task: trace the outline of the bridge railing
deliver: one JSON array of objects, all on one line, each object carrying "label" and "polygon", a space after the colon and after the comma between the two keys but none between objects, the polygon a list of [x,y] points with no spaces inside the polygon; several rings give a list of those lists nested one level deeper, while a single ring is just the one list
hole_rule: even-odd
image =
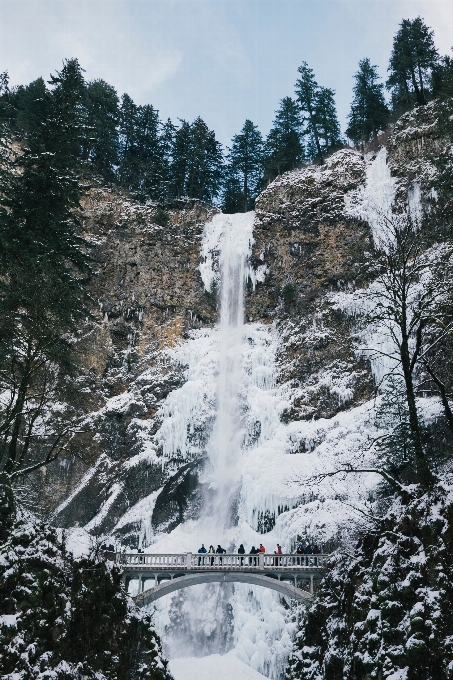
[{"label": "bridge railing", "polygon": [[266,553],[260,553],[255,555],[194,553],[174,554],[116,553],[116,562],[124,566],[137,567],[143,566],[148,569],[162,570],[181,569],[217,569],[221,568],[244,569],[270,570],[275,568],[293,570],[308,568],[323,568],[329,555],[320,554],[316,555],[283,554],[279,555]]},{"label": "bridge railing", "polygon": [[187,567],[187,561],[186,554],[154,554],[132,553],[116,553],[116,562],[124,565],[137,566],[144,565],[155,568]]}]

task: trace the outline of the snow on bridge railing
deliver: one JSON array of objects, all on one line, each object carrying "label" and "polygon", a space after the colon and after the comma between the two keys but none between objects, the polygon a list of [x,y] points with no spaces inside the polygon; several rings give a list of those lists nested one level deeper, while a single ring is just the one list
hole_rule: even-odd
[{"label": "snow on bridge railing", "polygon": [[276,568],[286,570],[303,570],[308,568],[317,569],[324,568],[329,555],[323,554],[314,555],[296,554],[280,554],[259,553],[254,555],[246,554],[212,554],[208,553],[162,554],[130,553],[116,553],[115,558],[116,562],[126,567],[142,567],[157,570],[192,569],[247,569],[268,570]]}]

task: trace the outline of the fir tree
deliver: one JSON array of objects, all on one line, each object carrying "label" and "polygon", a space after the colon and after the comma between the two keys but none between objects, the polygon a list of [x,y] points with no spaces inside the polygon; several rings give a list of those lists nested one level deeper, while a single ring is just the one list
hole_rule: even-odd
[{"label": "fir tree", "polygon": [[320,87],[316,99],[316,119],[318,123],[319,134],[324,143],[323,150],[325,154],[337,148],[341,145],[341,138],[340,127],[337,115],[334,97],[335,91],[329,88]]},{"label": "fir tree", "polygon": [[261,133],[255,125],[250,120],[246,120],[240,133],[234,136],[232,140],[232,145],[228,155],[228,163],[230,170],[230,181],[234,175],[241,181],[242,189],[243,203],[241,211],[246,212],[253,209],[255,199],[259,191],[261,185],[263,158],[263,141]]},{"label": "fir tree", "polygon": [[389,116],[389,111],[383,95],[383,84],[378,82],[377,66],[372,66],[369,59],[365,58],[359,62],[359,69],[355,75],[355,84],[353,90],[354,96],[351,106],[351,110],[348,117],[349,123],[346,133],[351,140],[357,145],[361,144],[362,152],[372,133],[375,145],[377,144],[377,132],[381,129],[385,129]]},{"label": "fir tree", "polygon": [[294,100],[289,97],[282,99],[271,129],[265,143],[265,158],[264,162],[265,168],[265,179],[270,182],[278,175],[298,167],[302,162],[304,158],[304,151],[301,139],[301,121],[299,108]]},{"label": "fir tree", "polygon": [[158,112],[150,105],[137,107],[137,123],[135,139],[136,165],[137,170],[136,187],[136,192],[142,200],[149,198],[160,201],[164,192],[164,184],[166,176],[165,158],[160,137],[162,127]]},{"label": "fir tree", "polygon": [[186,181],[188,170],[191,141],[190,125],[188,121],[180,120],[180,125],[175,132],[171,151],[172,159],[170,171],[171,181],[171,194],[175,197],[180,197],[185,195],[186,189]]},{"label": "fir tree", "polygon": [[215,138],[215,133],[209,129],[203,120],[199,116],[191,125],[186,121],[181,121],[181,127],[176,131],[172,153],[171,173],[173,182],[174,196],[186,196],[212,202],[219,195],[223,174],[223,161],[221,145]]},{"label": "fir tree", "polygon": [[323,162],[323,152],[322,154],[319,132],[319,122],[317,116],[317,100],[319,87],[315,79],[313,70],[309,68],[307,62],[303,62],[298,69],[300,77],[296,82],[295,90],[298,102],[301,110],[305,115],[305,119],[307,126],[305,132],[311,134],[316,148],[317,155],[321,163]]},{"label": "fir tree", "polygon": [[[50,115],[33,134],[28,135],[23,153],[13,156],[11,145],[4,150],[0,173],[0,382],[10,395],[9,402],[3,403],[0,423],[2,468],[9,476],[20,474],[27,467],[30,444],[37,421],[45,411],[50,390],[49,384],[71,370],[74,358],[70,336],[76,334],[81,322],[89,314],[84,286],[90,268],[85,243],[77,234],[78,223],[77,212],[81,195],[77,172],[84,129],[79,97],[83,89],[83,76],[77,60],[69,60],[52,80]],[[46,452],[36,467],[52,459],[59,451],[63,433],[54,432],[41,443]]]},{"label": "fir tree", "polygon": [[441,58],[433,68],[431,77],[432,85],[432,93],[434,97],[448,98],[453,97],[453,58],[447,55]]},{"label": "fir tree", "polygon": [[87,135],[84,141],[83,158],[90,161],[95,170],[100,173],[109,181],[115,178],[115,167],[118,162],[118,132],[117,127],[119,119],[119,101],[118,96],[114,88],[103,80],[94,80],[86,85],[84,101],[86,112]]},{"label": "fir tree", "polygon": [[421,16],[413,20],[406,19],[401,22],[399,30],[394,38],[393,47],[389,67],[390,76],[387,81],[387,87],[392,90],[394,105],[407,107],[414,103],[420,105],[426,104],[426,88],[432,71],[438,61],[439,56],[433,40],[434,32],[425,25]]},{"label": "fir tree", "polygon": [[232,214],[243,211],[244,207],[244,202],[243,185],[237,169],[232,164],[227,164],[224,173],[224,181],[222,203],[222,211],[227,214]]},{"label": "fir tree", "polygon": [[11,95],[11,103],[15,109],[14,121],[11,121],[14,129],[20,136],[27,134],[32,134],[36,132],[41,123],[45,121],[50,114],[50,94],[42,77],[37,79],[27,86],[20,86],[16,88]]},{"label": "fir tree", "polygon": [[325,155],[341,145],[340,127],[338,120],[334,98],[334,90],[319,86],[315,79],[313,70],[309,68],[307,63],[303,62],[298,70],[301,76],[296,82],[296,93],[301,112],[303,113],[306,125],[304,133],[308,138],[307,150],[312,158],[316,158],[323,164]]}]

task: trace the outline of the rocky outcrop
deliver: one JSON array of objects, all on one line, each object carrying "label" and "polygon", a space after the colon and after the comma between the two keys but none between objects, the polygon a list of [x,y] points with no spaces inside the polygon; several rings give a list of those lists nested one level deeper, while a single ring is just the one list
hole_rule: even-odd
[{"label": "rocky outcrop", "polygon": [[371,377],[367,366],[357,358],[349,332],[350,321],[329,307],[325,296],[330,292],[362,285],[366,281],[370,252],[373,248],[371,232],[367,224],[349,216],[345,209],[345,195],[365,182],[365,161],[362,155],[350,149],[343,149],[327,159],[324,165],[305,168],[288,173],[278,178],[262,193],[257,202],[253,265],[266,271],[264,282],[257,285],[248,298],[247,313],[249,319],[276,320],[282,340],[279,358],[281,370],[280,379],[291,384],[293,391],[292,407],[285,413],[288,419],[332,416],[340,409],[369,397],[372,387]]}]

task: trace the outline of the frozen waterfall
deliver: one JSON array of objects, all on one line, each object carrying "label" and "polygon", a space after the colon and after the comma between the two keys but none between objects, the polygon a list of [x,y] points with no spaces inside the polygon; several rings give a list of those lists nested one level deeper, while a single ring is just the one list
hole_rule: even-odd
[{"label": "frozen waterfall", "polygon": [[244,214],[224,215],[217,215],[210,224],[213,234],[217,237],[219,250],[220,288],[219,359],[219,370],[217,384],[217,416],[207,450],[209,463],[208,475],[213,493],[213,503],[208,511],[217,527],[220,535],[231,526],[234,501],[239,480],[239,462],[241,451],[241,386],[243,382],[242,350],[244,323],[244,291],[247,270],[246,265],[252,243],[254,212]]}]

